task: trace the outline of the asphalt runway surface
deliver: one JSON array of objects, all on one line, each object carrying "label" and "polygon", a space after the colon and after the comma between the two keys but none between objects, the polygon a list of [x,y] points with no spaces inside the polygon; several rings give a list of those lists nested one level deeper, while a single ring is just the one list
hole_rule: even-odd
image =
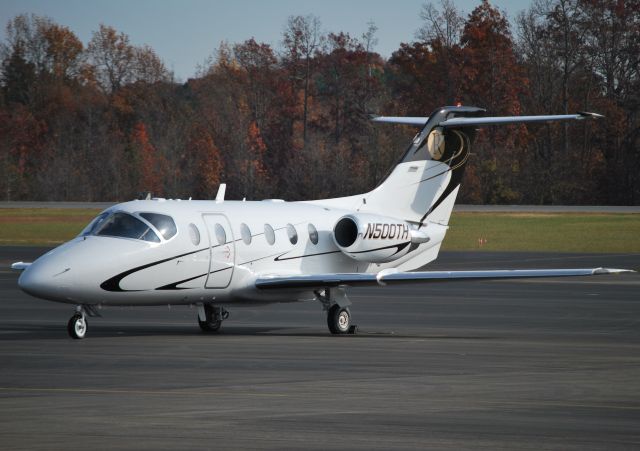
[{"label": "asphalt runway surface", "polygon": [[[640,274],[501,282],[459,282],[350,290],[353,320],[360,328],[355,336],[330,336],[319,303],[301,303],[234,309],[218,335],[200,334],[195,310],[187,307],[109,308],[102,310],[103,318],[90,319],[88,338],[78,341],[67,337],[66,326],[73,307],[37,300],[18,291],[16,274],[7,269],[10,261],[30,261],[44,249],[6,246],[0,249],[0,449],[560,449],[640,449]],[[640,269],[640,255],[454,252],[444,253],[429,269],[549,268],[603,266]]]}]

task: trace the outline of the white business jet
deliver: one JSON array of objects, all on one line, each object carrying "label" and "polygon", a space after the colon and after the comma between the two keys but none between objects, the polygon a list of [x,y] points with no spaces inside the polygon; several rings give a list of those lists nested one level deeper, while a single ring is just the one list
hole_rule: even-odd
[{"label": "white business jet", "polygon": [[198,322],[203,331],[217,331],[228,316],[227,307],[247,304],[318,300],[327,313],[328,329],[334,334],[354,333],[346,287],[457,280],[573,276],[619,273],[625,270],[601,268],[569,269],[410,272],[436,259],[447,229],[465,165],[478,127],[498,124],[582,120],[601,117],[593,113],[546,116],[485,117],[481,108],[456,106],[439,108],[429,117],[374,117],[373,121],[413,125],[421,128],[393,170],[376,188],[367,193],[348,197],[301,202],[267,201],[224,201],[224,184],[213,201],[159,199],[137,200],[112,206],[100,214],[74,239],[50,251],[32,263],[17,262],[11,267],[23,271],[18,282],[21,289],[31,295],[51,301],[74,304],[77,309],[67,324],[70,336],[79,340],[87,334],[87,316],[99,316],[100,306],[193,305],[198,306]]}]

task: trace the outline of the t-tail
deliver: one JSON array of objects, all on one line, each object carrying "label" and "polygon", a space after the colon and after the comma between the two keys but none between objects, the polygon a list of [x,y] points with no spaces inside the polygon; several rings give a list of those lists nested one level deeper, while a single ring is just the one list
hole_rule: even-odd
[{"label": "t-tail", "polygon": [[[449,221],[474,141],[479,126],[577,120],[602,117],[595,113],[580,113],[568,115],[519,116],[487,117],[484,109],[470,106],[448,106],[437,109],[428,117],[396,117],[376,116],[371,119],[375,122],[410,125],[421,127],[396,165],[375,189],[365,194],[316,202],[356,211],[355,215],[371,215],[402,220],[411,226],[414,238],[407,250],[406,255],[388,266],[404,270],[414,269],[435,259],[447,230]],[[340,231],[336,228],[336,238]]]}]

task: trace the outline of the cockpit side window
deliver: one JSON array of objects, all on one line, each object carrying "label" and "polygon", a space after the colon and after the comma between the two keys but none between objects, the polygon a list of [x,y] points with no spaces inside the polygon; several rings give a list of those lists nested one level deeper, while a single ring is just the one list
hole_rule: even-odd
[{"label": "cockpit side window", "polygon": [[169,240],[172,237],[177,233],[177,229],[174,220],[169,216],[161,214],[155,213],[140,213],[140,216],[151,223],[161,234],[165,240]]},{"label": "cockpit side window", "polygon": [[103,221],[92,233],[99,236],[123,237],[142,240],[157,243],[161,241],[153,230],[149,226],[139,219],[129,214],[122,212],[116,212]]},{"label": "cockpit side window", "polygon": [[84,228],[80,234],[80,236],[86,236],[94,234],[95,232],[101,225],[104,221],[112,212],[103,212],[95,218]]}]

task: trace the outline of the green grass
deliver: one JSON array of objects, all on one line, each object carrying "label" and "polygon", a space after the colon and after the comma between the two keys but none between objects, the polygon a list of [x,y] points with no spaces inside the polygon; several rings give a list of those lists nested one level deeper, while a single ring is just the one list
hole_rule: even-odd
[{"label": "green grass", "polygon": [[[451,218],[450,227],[443,245],[443,250],[528,251],[640,253],[640,214],[559,214],[455,213]],[[39,245],[52,246],[71,239],[79,233],[99,211],[94,209],[4,209],[0,210],[0,245]]]},{"label": "green grass", "polygon": [[0,245],[37,245],[52,246],[69,240],[77,235],[100,211],[95,209],[24,209],[1,208],[0,213]]},{"label": "green grass", "polygon": [[544,214],[526,213],[516,214],[494,213],[457,213],[452,216],[449,230],[443,244],[444,250],[471,250],[476,249],[490,251],[537,251],[640,253],[640,214]]}]

